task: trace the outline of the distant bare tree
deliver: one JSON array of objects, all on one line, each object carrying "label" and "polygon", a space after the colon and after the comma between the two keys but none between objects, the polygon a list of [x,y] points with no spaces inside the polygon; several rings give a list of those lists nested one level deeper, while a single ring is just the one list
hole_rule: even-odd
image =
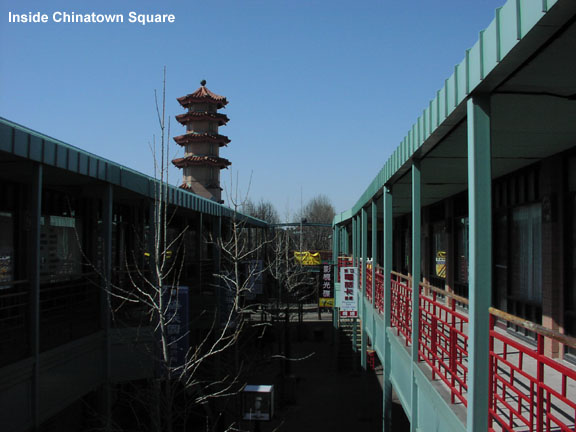
[{"label": "distant bare tree", "polygon": [[[322,223],[331,224],[335,215],[335,210],[329,198],[325,195],[317,195],[308,202],[302,210],[300,216],[302,220],[311,223]],[[331,250],[331,237],[332,229],[328,227],[304,227],[303,234],[303,249],[308,250]]]},{"label": "distant bare tree", "polygon": [[279,216],[277,210],[271,202],[260,199],[260,201],[256,204],[249,200],[246,201],[242,207],[242,211],[246,214],[267,222],[273,224],[279,223]]}]

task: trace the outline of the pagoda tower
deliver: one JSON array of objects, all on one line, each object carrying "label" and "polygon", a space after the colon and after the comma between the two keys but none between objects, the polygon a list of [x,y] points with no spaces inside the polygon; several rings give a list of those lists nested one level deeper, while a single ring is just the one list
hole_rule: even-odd
[{"label": "pagoda tower", "polygon": [[202,80],[201,87],[194,92],[177,99],[181,106],[187,109],[186,113],[176,116],[176,120],[186,127],[186,134],[174,137],[175,142],[184,147],[185,153],[184,157],[175,159],[171,162],[178,168],[183,168],[183,182],[180,187],[203,197],[222,203],[220,181],[220,170],[231,165],[230,161],[219,156],[220,147],[227,145],[230,141],[228,137],[218,134],[218,127],[226,125],[229,120],[226,115],[217,111],[226,106],[228,102],[225,97],[215,94],[206,88],[206,81]]}]

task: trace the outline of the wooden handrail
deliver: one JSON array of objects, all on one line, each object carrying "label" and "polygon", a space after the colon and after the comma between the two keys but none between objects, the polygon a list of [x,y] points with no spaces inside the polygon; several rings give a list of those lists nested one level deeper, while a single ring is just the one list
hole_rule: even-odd
[{"label": "wooden handrail", "polygon": [[572,348],[576,348],[576,338],[556,331],[522,318],[516,316],[490,306],[489,312],[496,317],[520,326],[538,334],[547,337]]},{"label": "wooden handrail", "polygon": [[[19,285],[29,283],[29,280],[13,280],[15,281],[10,281],[0,282],[0,289],[7,289],[15,285]],[[5,286],[8,288],[3,288],[1,287]]]},{"label": "wooden handrail", "polygon": [[404,279],[409,280],[411,281],[413,277],[405,275],[401,273],[395,271],[391,271],[391,274],[394,275],[395,275]]},{"label": "wooden handrail", "polygon": [[[545,327],[541,325],[503,311],[493,307],[489,307],[489,313],[495,316],[511,323],[522,327],[533,332],[549,338],[572,348],[576,349],[576,338]],[[469,300],[466,298],[436,287],[427,283],[421,282],[420,285],[433,291],[467,305],[469,304]],[[407,278],[410,278],[408,276],[400,275]],[[396,272],[392,272],[393,274],[397,274]]]},{"label": "wooden handrail", "polygon": [[437,293],[453,299],[458,302],[468,305],[470,301],[466,298],[445,290],[439,288],[429,284],[430,283],[421,282],[420,285],[421,286],[431,290]]}]

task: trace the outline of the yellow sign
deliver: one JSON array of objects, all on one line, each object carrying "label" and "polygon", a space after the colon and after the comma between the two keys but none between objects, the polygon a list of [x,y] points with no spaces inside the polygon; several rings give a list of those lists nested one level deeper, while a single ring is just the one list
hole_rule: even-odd
[{"label": "yellow sign", "polygon": [[294,256],[296,260],[300,262],[303,265],[320,265],[321,263],[321,259],[320,254],[319,252],[313,253],[312,253],[308,251],[305,251],[301,252],[294,252]]},{"label": "yellow sign", "polygon": [[334,307],[334,298],[320,298],[319,301],[319,307]]},{"label": "yellow sign", "polygon": [[444,251],[439,251],[437,252],[436,261],[436,275],[440,277],[445,278],[446,276],[446,252]]}]

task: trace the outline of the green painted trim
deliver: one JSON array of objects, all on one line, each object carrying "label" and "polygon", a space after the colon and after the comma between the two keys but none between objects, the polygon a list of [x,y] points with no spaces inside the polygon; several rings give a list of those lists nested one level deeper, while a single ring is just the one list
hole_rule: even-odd
[{"label": "green painted trim", "polygon": [[412,165],[412,276],[413,280],[412,289],[412,334],[411,357],[412,378],[411,401],[412,414],[411,415],[411,431],[415,431],[415,429],[418,424],[418,390],[416,380],[416,369],[418,369],[419,351],[419,328],[420,314],[419,307],[414,307],[419,304],[419,284],[421,277],[421,173],[419,161],[414,161]]},{"label": "green painted trim", "polygon": [[[414,137],[414,127],[410,128],[406,136],[392,153],[381,170],[382,174],[375,177],[351,209],[351,214],[355,214],[371,200],[413,156],[416,151],[427,142],[452,114],[459,108],[464,108],[465,96],[469,95],[485,80],[489,78],[496,67],[510,52],[520,40],[524,39],[538,24],[551,8],[550,1],[542,0],[542,16],[538,19],[527,21],[522,18],[535,8],[532,1],[509,0],[503,7],[496,9],[495,17],[490,25],[496,28],[491,31],[497,35],[488,39],[484,37],[484,31],[480,32],[478,41],[472,48],[466,51],[464,59],[455,68],[453,75],[446,80],[441,90],[437,92],[435,97],[414,124],[424,123],[424,135],[422,139]],[[350,217],[344,211],[337,220],[343,221]],[[513,33],[513,40],[509,34]],[[493,60],[496,52],[496,61]]]},{"label": "green painted trim", "polygon": [[[367,252],[368,230],[368,216],[366,207],[363,207],[361,211],[361,255],[362,259],[361,264],[362,268],[361,297],[364,300],[361,302],[362,310],[362,316],[366,317],[366,303],[367,265]],[[365,331],[367,323],[365,319],[362,319],[361,359],[361,365],[364,370],[366,370],[367,364],[366,352],[367,346]]]},{"label": "green painted trim", "polygon": [[[155,195],[155,190],[160,186],[160,182],[154,178],[117,163],[85,151],[79,148],[6,119],[0,116],[0,151],[10,153],[27,160],[34,161],[81,175],[90,177],[137,193],[153,199]],[[192,193],[175,186],[169,185],[168,197],[171,204],[214,216],[220,216],[231,217],[235,211],[225,206]],[[267,222],[239,213],[241,219],[253,226],[262,227],[268,227]]]},{"label": "green painted trim", "polygon": [[492,269],[492,220],[491,165],[490,114],[490,101],[488,96],[470,98],[467,106],[468,140],[469,228],[469,252],[470,258],[469,275],[469,336],[468,411],[467,428],[468,432],[488,430],[489,360],[489,308],[491,304]]},{"label": "green painted trim", "polygon": [[384,188],[382,201],[383,221],[383,266],[384,284],[383,288],[384,294],[384,307],[381,324],[382,342],[384,357],[380,359],[383,366],[383,425],[384,431],[392,431],[392,387],[390,382],[391,362],[391,347],[387,336],[386,331],[391,325],[391,278],[393,251],[393,195],[389,189]]}]

